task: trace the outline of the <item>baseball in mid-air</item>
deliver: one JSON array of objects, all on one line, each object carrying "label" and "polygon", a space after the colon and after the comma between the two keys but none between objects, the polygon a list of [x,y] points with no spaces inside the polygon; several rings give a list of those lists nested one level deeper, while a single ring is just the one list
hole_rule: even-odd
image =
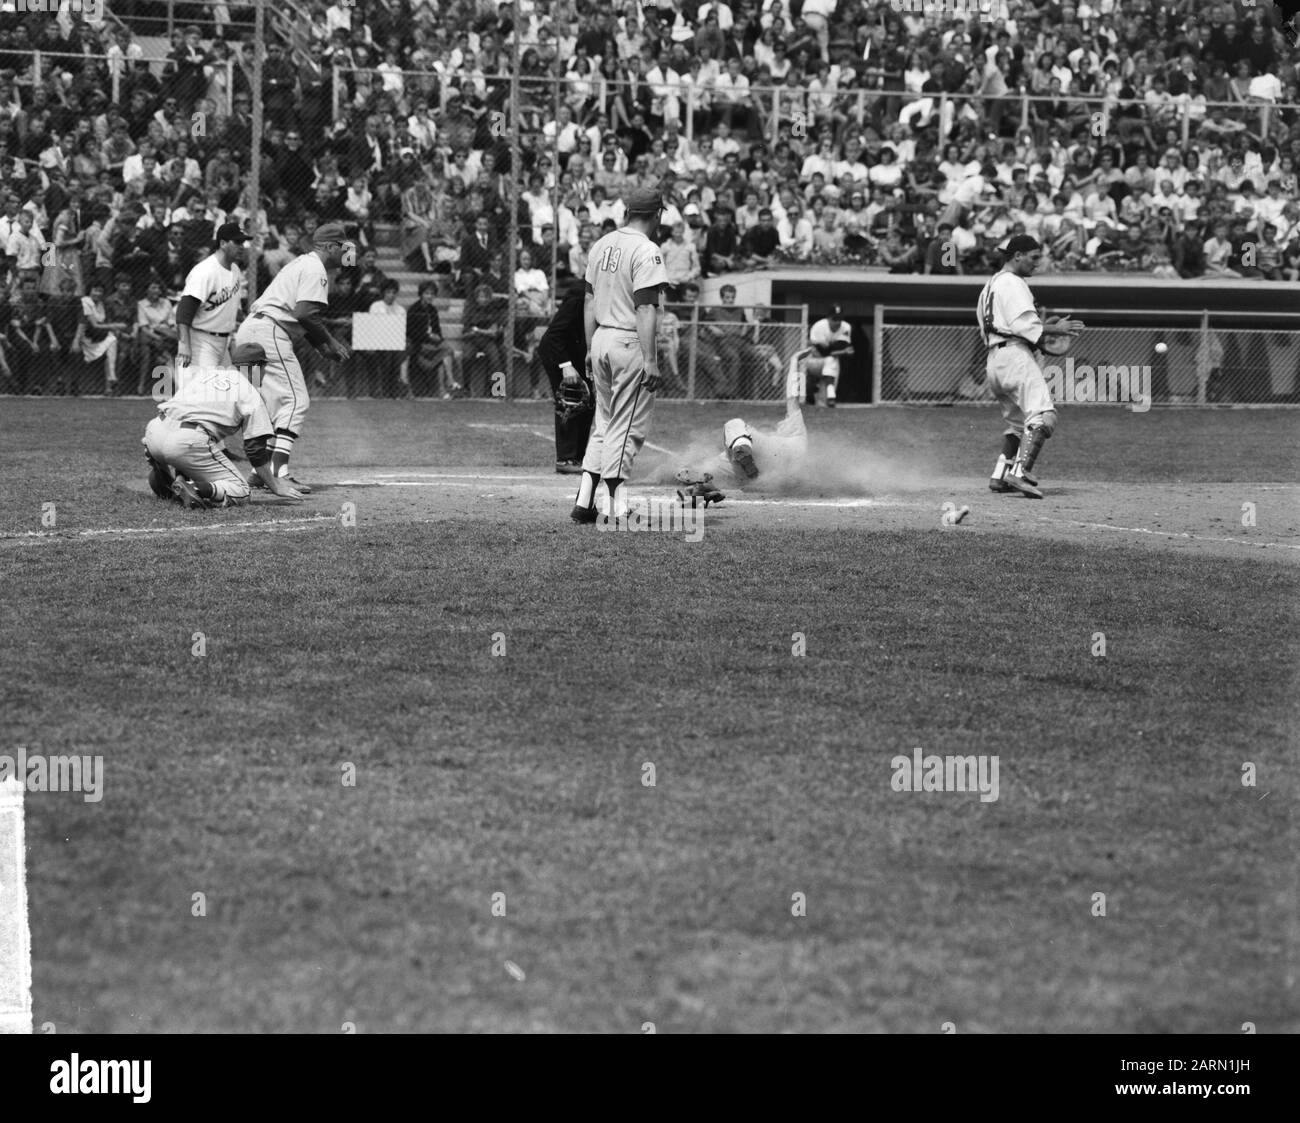
[{"label": "baseball in mid-air", "polygon": [[1156,343],[1154,350],[1158,354],[1162,354],[1166,353],[1168,349],[1168,345],[1164,341]]}]

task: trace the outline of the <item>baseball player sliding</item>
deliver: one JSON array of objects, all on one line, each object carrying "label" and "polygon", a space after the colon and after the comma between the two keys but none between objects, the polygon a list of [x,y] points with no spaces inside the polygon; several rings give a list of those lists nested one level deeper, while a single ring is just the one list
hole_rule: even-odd
[{"label": "baseball player sliding", "polygon": [[225,223],[217,231],[217,249],[197,264],[188,274],[176,313],[177,343],[177,371],[190,367],[211,368],[226,367],[229,339],[235,332],[243,285],[241,266],[246,264],[248,236],[237,223]]},{"label": "baseball player sliding", "polygon": [[307,494],[312,489],[290,477],[288,467],[294,444],[301,434],[310,401],[302,368],[294,353],[294,342],[304,337],[326,358],[344,362],[351,354],[351,348],[333,338],[320,320],[329,303],[329,269],[338,267],[352,246],[341,223],[327,223],[316,230],[312,252],[293,259],[278,272],[264,293],[253,303],[235,338],[236,347],[255,343],[265,352],[266,361],[260,384],[261,395],[275,430],[271,443],[273,473],[290,481],[300,492]]},{"label": "baseball player sliding", "polygon": [[[232,506],[249,498],[250,486],[222,449],[220,444],[242,429],[245,455],[264,485],[276,495],[301,500],[301,493],[273,473],[268,442],[272,435],[272,423],[259,393],[238,369],[194,367],[174,396],[159,406],[159,415],[148,423],[143,440],[150,469],[149,486],[160,498],[174,498],[187,508]],[[259,363],[265,358],[259,347],[236,347],[233,359],[240,364]]]},{"label": "baseball player sliding", "polygon": [[[761,478],[780,484],[797,480],[806,464],[808,438],[799,396],[791,395],[786,400],[786,416],[770,431],[752,426],[740,417],[730,419],[724,424],[722,433],[723,451],[717,462],[703,469],[687,468],[677,473],[676,481],[685,485],[721,483],[730,486],[742,486]],[[719,493],[712,501],[719,501],[724,497]]]},{"label": "baseball player sliding", "polygon": [[1003,268],[983,287],[977,307],[977,318],[982,339],[987,347],[987,380],[1008,425],[989,486],[995,492],[1016,491],[1029,498],[1044,498],[1035,478],[1029,474],[1044,443],[1057,427],[1057,412],[1036,354],[1046,348],[1059,354],[1084,327],[1084,322],[1061,317],[1040,318],[1027,280],[1040,266],[1042,247],[1032,236],[1018,234],[1007,243]]},{"label": "baseball player sliding", "polygon": [[[661,382],[656,347],[660,298],[669,281],[660,248],[649,236],[658,229],[663,200],[656,190],[637,188],[624,197],[627,224],[599,239],[590,251],[585,278],[584,327],[596,396],[595,416],[582,465],[582,476],[571,517],[577,523],[596,523],[596,488],[603,479],[609,497],[611,522],[617,525],[625,518],[628,506],[621,484],[630,474],[634,460],[647,437],[654,398]],[[572,366],[565,371],[564,382],[573,386],[582,378]]]}]

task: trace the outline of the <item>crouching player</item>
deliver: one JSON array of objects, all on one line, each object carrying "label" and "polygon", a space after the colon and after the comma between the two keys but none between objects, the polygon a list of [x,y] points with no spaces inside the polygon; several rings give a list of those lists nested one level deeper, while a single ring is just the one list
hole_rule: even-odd
[{"label": "crouching player", "polygon": [[827,317],[814,323],[809,333],[809,349],[796,356],[796,362],[802,358],[801,369],[806,389],[811,391],[810,404],[814,404],[820,391],[827,407],[835,408],[841,357],[852,355],[851,325],[844,319],[839,305],[833,307]]},{"label": "crouching player", "polygon": [[[269,442],[274,430],[261,396],[240,369],[191,368],[177,393],[159,406],[159,415],[148,423],[143,440],[150,469],[149,485],[158,497],[177,500],[188,509],[232,506],[246,501],[251,491],[248,481],[219,446],[242,429],[245,455],[256,474],[275,495],[297,500],[303,497],[285,478],[274,474]],[[257,365],[266,361],[261,345],[237,345],[231,358],[239,366]]]}]

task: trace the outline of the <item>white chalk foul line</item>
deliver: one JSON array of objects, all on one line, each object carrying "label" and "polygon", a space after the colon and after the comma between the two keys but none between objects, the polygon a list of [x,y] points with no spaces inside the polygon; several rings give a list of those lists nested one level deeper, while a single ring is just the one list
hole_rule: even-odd
[{"label": "white chalk foul line", "polygon": [[32,1034],[31,984],[31,950],[26,881],[24,829],[24,786],[26,778],[8,777],[0,781],[0,1034]]},{"label": "white chalk foul line", "polygon": [[394,472],[390,473],[378,473],[368,479],[346,480],[331,486],[360,486],[378,481],[393,480],[511,480],[536,482],[540,478],[535,474],[528,475],[484,473],[441,473],[419,472]]},{"label": "white chalk foul line", "polygon": [[59,531],[28,531],[21,534],[0,534],[0,540],[23,541],[43,541],[101,536],[125,535],[204,533],[216,533],[249,529],[268,529],[278,527],[301,527],[313,524],[339,521],[339,516],[318,515],[296,518],[186,526],[154,527],[111,527],[87,529],[75,532]]},{"label": "white chalk foul line", "polygon": [[1201,535],[1188,532],[1168,531],[1146,528],[1138,528],[1098,523],[1037,517],[1035,521],[1066,525],[1071,525],[1091,529],[1102,529],[1170,538],[1223,543],[1259,548],[1272,547],[1285,549],[1300,550],[1300,545],[1270,541],[1254,541],[1246,539]]}]

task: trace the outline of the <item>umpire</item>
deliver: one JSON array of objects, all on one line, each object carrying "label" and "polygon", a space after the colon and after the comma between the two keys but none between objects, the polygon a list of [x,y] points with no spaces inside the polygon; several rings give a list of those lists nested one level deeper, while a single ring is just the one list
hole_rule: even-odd
[{"label": "umpire", "polygon": [[[556,473],[580,475],[595,409],[591,385],[585,374],[587,349],[584,326],[585,285],[578,279],[561,302],[538,345],[537,354],[550,381],[555,405]],[[583,377],[585,390],[581,401],[567,400],[561,389],[567,366]]]}]

